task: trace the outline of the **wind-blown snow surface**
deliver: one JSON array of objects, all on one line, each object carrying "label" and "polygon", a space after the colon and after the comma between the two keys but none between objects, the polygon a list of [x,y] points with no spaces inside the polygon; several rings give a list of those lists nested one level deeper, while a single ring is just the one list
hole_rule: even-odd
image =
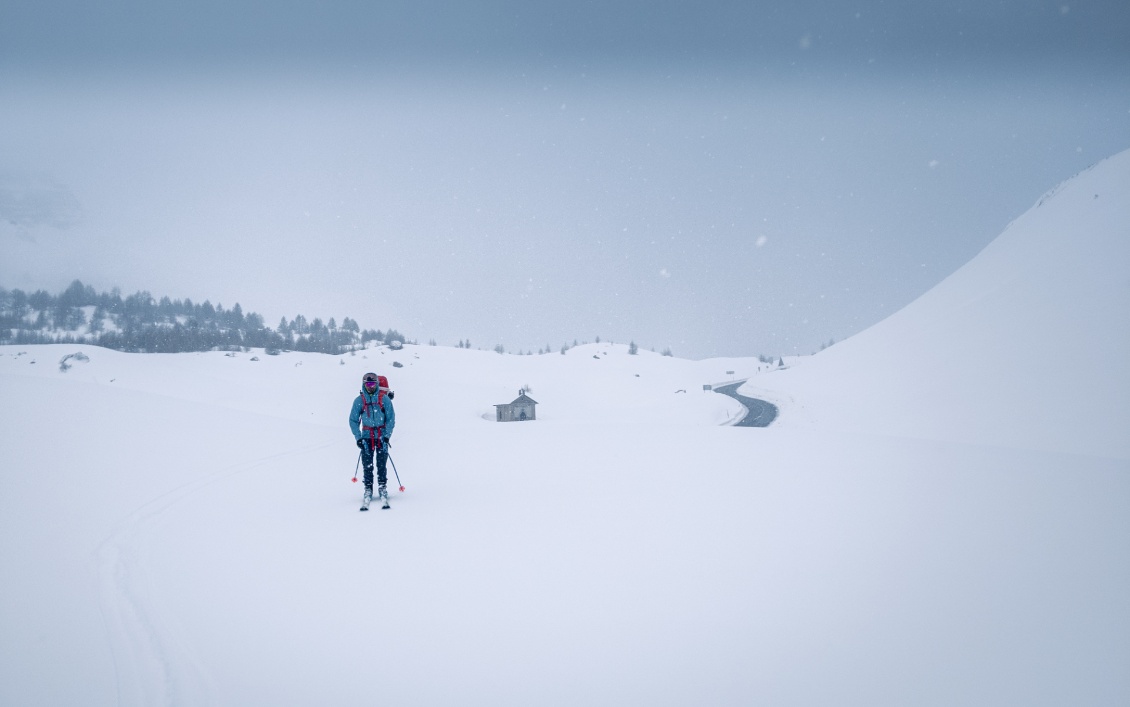
[{"label": "wind-blown snow surface", "polygon": [[[1068,183],[959,273],[889,321],[785,371],[760,372],[756,359],[686,361],[605,344],[529,358],[438,347],[370,350],[353,356],[235,354],[136,355],[82,346],[0,347],[0,568],[0,704],[75,705],[807,704],[1127,704],[1130,689],[1130,455],[1126,454],[1126,279],[1116,271],[1126,260],[1126,153]],[[392,493],[393,510],[357,513],[361,488],[350,482],[357,456],[345,419],[364,371],[387,373],[398,396],[393,454],[407,493]],[[781,405],[779,422],[764,430],[727,427],[740,412],[734,400],[701,389],[732,376]],[[496,424],[492,405],[512,400],[523,385],[539,403],[537,422]],[[59,360],[78,350],[90,357],[62,373]]]}]

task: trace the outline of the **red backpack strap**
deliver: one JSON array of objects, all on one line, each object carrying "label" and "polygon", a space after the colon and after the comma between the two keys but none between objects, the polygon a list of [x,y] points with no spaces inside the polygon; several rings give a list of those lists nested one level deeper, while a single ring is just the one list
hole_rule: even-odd
[{"label": "red backpack strap", "polygon": [[[378,446],[378,442],[380,438],[380,430],[376,428],[369,428],[369,436],[371,444],[371,449],[375,451]],[[363,407],[362,417],[368,417],[368,410],[371,404],[367,398],[365,393],[363,390],[361,396]],[[364,422],[362,422],[362,426],[364,427]]]}]

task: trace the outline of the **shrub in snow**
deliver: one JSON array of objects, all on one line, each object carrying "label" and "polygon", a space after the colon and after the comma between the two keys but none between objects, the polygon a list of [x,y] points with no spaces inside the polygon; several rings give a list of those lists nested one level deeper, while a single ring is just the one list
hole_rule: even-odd
[{"label": "shrub in snow", "polygon": [[60,372],[65,372],[71,368],[71,364],[67,361],[74,359],[73,360],[81,362],[88,362],[89,358],[81,352],[66,355],[59,361],[59,368]]}]

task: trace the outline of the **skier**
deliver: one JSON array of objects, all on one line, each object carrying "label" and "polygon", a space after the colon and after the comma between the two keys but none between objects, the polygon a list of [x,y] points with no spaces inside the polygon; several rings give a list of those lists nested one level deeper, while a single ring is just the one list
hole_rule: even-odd
[{"label": "skier", "polygon": [[393,394],[389,391],[387,378],[368,371],[364,376],[360,394],[353,403],[349,419],[349,424],[357,445],[361,450],[361,457],[364,469],[364,479],[365,489],[362,510],[367,510],[373,494],[373,483],[374,453],[376,458],[377,478],[379,498],[383,501],[383,508],[389,508],[386,485],[387,479],[386,464],[391,437],[395,426],[395,413],[392,403]]}]

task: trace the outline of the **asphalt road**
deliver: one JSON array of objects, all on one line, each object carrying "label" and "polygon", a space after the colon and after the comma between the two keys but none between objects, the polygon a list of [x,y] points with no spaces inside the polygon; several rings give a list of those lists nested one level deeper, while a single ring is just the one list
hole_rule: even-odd
[{"label": "asphalt road", "polygon": [[736,390],[746,381],[740,381],[735,383],[712,388],[715,392],[730,396],[739,401],[748,411],[745,417],[733,426],[758,427],[768,427],[776,418],[778,414],[778,407],[766,401],[739,395]]}]

